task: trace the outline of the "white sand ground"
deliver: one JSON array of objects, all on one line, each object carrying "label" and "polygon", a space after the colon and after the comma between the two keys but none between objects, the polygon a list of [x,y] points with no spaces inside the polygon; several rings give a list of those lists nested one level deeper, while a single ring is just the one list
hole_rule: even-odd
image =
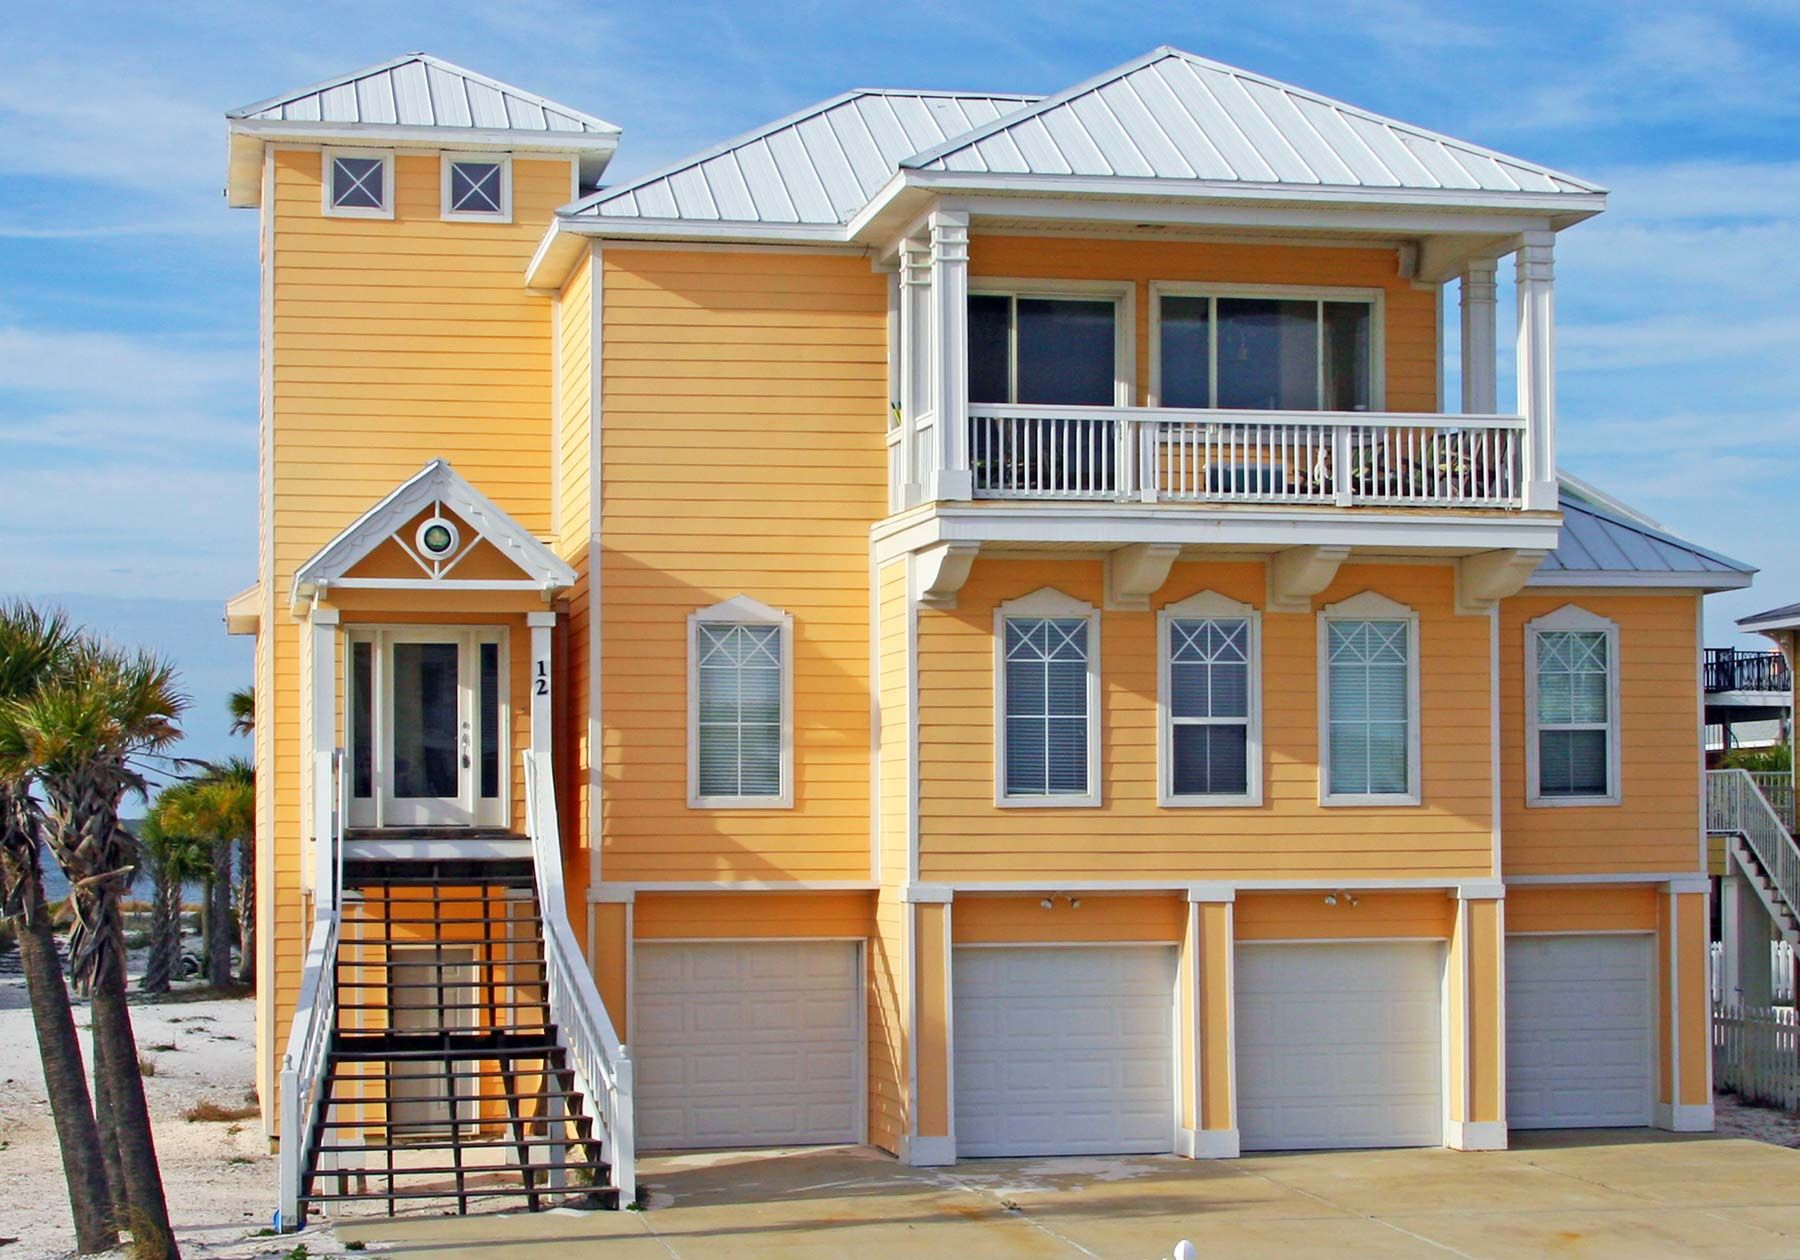
[{"label": "white sand ground", "polygon": [[[257,1118],[228,1122],[189,1122],[181,1114],[202,1099],[235,1109],[253,1102],[253,1007],[247,999],[132,1003],[133,1022],[140,1050],[156,1067],[145,1083],[171,1216],[184,1254],[193,1257],[242,1257],[284,1254],[303,1240],[314,1257],[341,1251],[326,1229],[283,1238],[252,1236],[270,1223],[276,1197],[276,1164]],[[0,1260],[31,1260],[72,1254],[74,1231],[22,978],[0,976],[0,1238],[18,1239],[0,1247]],[[86,1053],[88,1010],[80,1004],[75,1013]]]}]

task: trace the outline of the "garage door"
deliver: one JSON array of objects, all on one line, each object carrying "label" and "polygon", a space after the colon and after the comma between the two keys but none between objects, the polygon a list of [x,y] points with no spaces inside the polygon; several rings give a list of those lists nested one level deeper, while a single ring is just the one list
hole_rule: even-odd
[{"label": "garage door", "polygon": [[630,1047],[636,1064],[637,1143],[645,1149],[839,1143],[859,1141],[863,1099],[862,986],[857,945],[843,942],[637,944]]},{"label": "garage door", "polygon": [[1175,951],[1158,947],[962,948],[954,953],[955,1124],[958,1156],[1167,1152],[1173,1148],[1173,1019]]},{"label": "garage door", "polygon": [[1511,1128],[1639,1126],[1651,1121],[1655,995],[1652,938],[1632,935],[1510,936],[1507,941],[1507,1111]]},{"label": "garage door", "polygon": [[1442,1015],[1443,946],[1435,941],[1285,945],[1240,945],[1235,960],[1238,1109],[1241,1147],[1256,1150],[1435,1145],[1443,1142]]}]

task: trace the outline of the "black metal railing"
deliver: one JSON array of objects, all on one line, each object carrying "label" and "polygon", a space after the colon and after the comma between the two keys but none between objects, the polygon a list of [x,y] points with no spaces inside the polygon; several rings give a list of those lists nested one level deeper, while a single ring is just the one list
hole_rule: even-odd
[{"label": "black metal railing", "polygon": [[1792,674],[1784,655],[1778,651],[1749,651],[1726,648],[1709,648],[1705,650],[1704,671],[1704,689],[1707,693],[1736,691],[1755,692],[1784,692],[1792,690]]}]

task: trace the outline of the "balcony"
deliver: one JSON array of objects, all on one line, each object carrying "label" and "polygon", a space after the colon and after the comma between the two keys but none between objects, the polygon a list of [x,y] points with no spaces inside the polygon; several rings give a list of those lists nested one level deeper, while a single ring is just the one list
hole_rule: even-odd
[{"label": "balcony", "polygon": [[1710,694],[1734,692],[1749,693],[1785,693],[1792,691],[1792,676],[1785,657],[1780,651],[1745,651],[1734,649],[1707,648],[1705,653],[1704,668],[1704,690]]},{"label": "balcony", "polygon": [[995,500],[1519,509],[1524,506],[1520,459],[1525,421],[1519,417],[1426,414],[970,404],[965,448],[973,498]]}]

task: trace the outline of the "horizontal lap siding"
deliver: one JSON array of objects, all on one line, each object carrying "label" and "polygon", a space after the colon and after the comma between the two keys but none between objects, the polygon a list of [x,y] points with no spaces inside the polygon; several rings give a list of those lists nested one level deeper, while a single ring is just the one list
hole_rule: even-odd
[{"label": "horizontal lap siding", "polygon": [[1567,888],[1521,887],[1509,888],[1506,900],[1506,926],[1509,933],[1556,932],[1655,931],[1659,894],[1653,885],[1616,888],[1580,886]]},{"label": "horizontal lap siding", "polygon": [[[613,251],[603,255],[604,354],[602,488],[603,659],[606,688],[604,867],[607,879],[866,879],[870,877],[870,607],[867,529],[885,510],[886,292],[865,259],[768,253]],[[690,810],[687,806],[687,615],[740,593],[794,616],[795,792],[791,810]]]},{"label": "horizontal lap siding", "polygon": [[[1501,684],[1504,869],[1507,875],[1693,871],[1702,869],[1699,811],[1701,762],[1698,703],[1697,595],[1598,595],[1531,593],[1502,603]],[[1525,803],[1525,624],[1570,603],[1619,624],[1622,803],[1616,806],[1528,808]]]},{"label": "horizontal lap siding", "polygon": [[1396,411],[1438,410],[1438,311],[1436,290],[1416,287],[1400,275],[1394,249],[1284,246],[1251,244],[1012,237],[974,233],[970,246],[970,282],[978,287],[981,277],[1130,281],[1135,288],[1137,402],[1147,403],[1150,378],[1150,284],[1157,281],[1331,287],[1380,288],[1384,294],[1386,408]]},{"label": "horizontal lap siding", "polygon": [[[555,448],[552,453],[556,471],[556,542],[558,553],[574,567],[578,579],[567,595],[565,676],[559,691],[563,706],[565,751],[557,763],[571,772],[575,782],[561,785],[560,797],[572,805],[571,816],[563,821],[565,851],[588,851],[593,811],[588,699],[591,676],[589,547],[592,521],[592,418],[593,269],[591,255],[583,258],[563,291],[556,310]],[[568,882],[581,887],[589,881],[584,868]],[[585,856],[577,864],[587,867]]]},{"label": "horizontal lap siding", "polygon": [[639,941],[654,940],[764,938],[866,938],[870,930],[873,895],[865,892],[834,893],[752,893],[639,894],[634,906],[633,935]]},{"label": "horizontal lap siding", "polygon": [[274,753],[274,771],[259,807],[266,829],[274,960],[273,1022],[257,1048],[264,1065],[280,1057],[294,1009],[307,930],[300,888],[305,839],[300,833],[301,748],[299,704],[299,624],[289,617],[286,601],[295,569],[427,461],[440,456],[534,532],[547,537],[551,520],[551,333],[547,302],[524,292],[521,275],[554,209],[569,198],[569,164],[562,161],[514,161],[514,223],[442,223],[438,157],[402,155],[396,161],[394,220],[326,218],[321,211],[319,152],[274,152],[273,236],[272,431],[265,435],[273,488],[271,554],[274,615],[262,631],[267,661],[259,670],[259,740]]},{"label": "horizontal lap siding", "polygon": [[1052,898],[1052,907],[1045,908],[1040,897],[1002,897],[966,896],[958,899],[953,906],[952,937],[956,945],[1023,943],[1094,944],[1133,942],[1180,943],[1186,930],[1187,903],[1173,894],[1110,896],[1083,896],[1078,907],[1061,894]]},{"label": "horizontal lap siding", "polygon": [[[1154,612],[1104,612],[1101,619],[1102,799],[1100,808],[998,808],[994,803],[994,611],[997,604],[1049,585],[1097,606],[1102,603],[1102,565],[1091,561],[978,560],[954,610],[919,613],[921,877],[927,880],[1016,880],[1023,862],[1035,873],[1066,878],[1274,878],[1486,875],[1492,872],[1488,620],[1453,613],[1453,577],[1449,565],[1346,565],[1315,608],[1369,589],[1415,608],[1420,616],[1423,806],[1323,808],[1318,804],[1318,620],[1312,615],[1264,613],[1262,670],[1265,803],[1261,808],[1164,808],[1157,806],[1157,668]],[[1265,570],[1261,564],[1178,564],[1154,600],[1159,605],[1208,589],[1257,606],[1265,601]]]},{"label": "horizontal lap siding", "polygon": [[1245,941],[1412,938],[1417,939],[1448,939],[1455,923],[1455,901],[1441,890],[1416,893],[1337,893],[1335,906],[1324,903],[1324,893],[1243,893],[1237,899],[1234,916],[1235,939]]}]

